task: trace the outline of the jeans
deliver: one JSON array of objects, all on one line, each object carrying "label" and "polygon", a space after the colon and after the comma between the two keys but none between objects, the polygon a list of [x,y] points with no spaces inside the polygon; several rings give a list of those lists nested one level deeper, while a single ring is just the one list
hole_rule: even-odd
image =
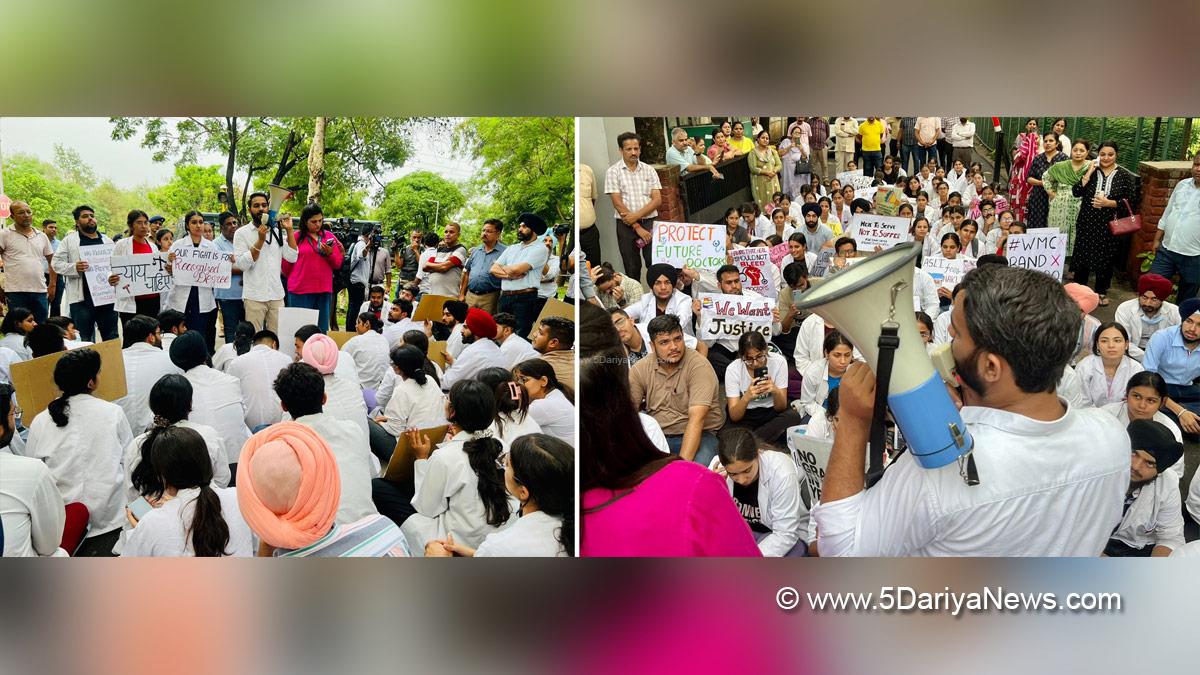
[{"label": "jeans", "polygon": [[924,147],[916,144],[913,148],[913,153],[916,164],[917,171],[914,173],[919,173],[919,169],[931,160],[937,160],[936,146]]},{"label": "jeans", "polygon": [[288,307],[315,309],[319,311],[317,325],[322,333],[328,332],[329,326],[331,293],[294,293],[288,292]]},{"label": "jeans", "polygon": [[234,299],[224,300],[218,299],[217,302],[222,318],[223,332],[223,338],[225,342],[232,342],[235,332],[237,324],[244,320],[244,307],[241,299]]},{"label": "jeans", "polygon": [[384,427],[372,419],[368,419],[369,440],[370,450],[380,461],[382,469],[385,471],[393,456],[398,439],[390,434]]},{"label": "jeans", "polygon": [[1176,297],[1176,304],[1195,297],[1200,289],[1200,256],[1185,256],[1160,246],[1150,267],[1149,273],[1158,274],[1170,280],[1177,272],[1179,276],[1179,282]]},{"label": "jeans", "polygon": [[10,292],[6,294],[9,310],[20,307],[27,309],[32,313],[36,322],[41,325],[46,322],[49,306],[47,292]]},{"label": "jeans", "polygon": [[[718,440],[716,436],[713,432],[705,431],[701,434],[699,446],[693,461],[704,466],[708,466],[712,459],[717,456],[718,448]],[[680,454],[683,436],[666,436],[667,443],[672,454]]]},{"label": "jeans", "polygon": [[[49,308],[50,316],[57,316],[61,314],[61,303],[64,291],[65,282],[63,274],[57,277],[56,290],[54,300],[49,303]],[[49,283],[49,278],[47,273],[46,278],[47,285]]]},{"label": "jeans", "polygon": [[919,173],[919,164],[910,169],[910,158],[916,159],[917,155],[916,151],[919,146],[914,144],[910,145],[902,145],[899,152],[900,158],[900,168],[910,176]]},{"label": "jeans", "polygon": [[882,170],[882,151],[863,151],[863,158],[862,165],[864,177],[873,177],[876,171]]},{"label": "jeans", "polygon": [[80,301],[70,305],[69,314],[78,331],[80,340],[90,342],[96,342],[96,328],[98,328],[101,336],[100,342],[118,338],[117,315],[112,305],[107,305],[96,307],[89,301]]},{"label": "jeans", "polygon": [[501,295],[499,305],[499,311],[513,314],[517,320],[516,335],[524,338],[528,336],[532,329],[533,323],[536,319],[541,304],[536,289],[529,292],[512,295]]}]

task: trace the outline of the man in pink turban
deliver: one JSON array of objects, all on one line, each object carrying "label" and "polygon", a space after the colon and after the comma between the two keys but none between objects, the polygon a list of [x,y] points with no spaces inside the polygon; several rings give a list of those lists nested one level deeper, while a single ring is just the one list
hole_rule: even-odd
[{"label": "man in pink turban", "polygon": [[1155,332],[1181,324],[1181,316],[1177,305],[1166,300],[1174,290],[1171,281],[1158,274],[1142,274],[1137,283],[1138,297],[1125,301],[1118,306],[1113,319],[1124,326],[1129,336],[1129,357],[1142,361],[1149,339]]},{"label": "man in pink turban", "polygon": [[1100,296],[1088,286],[1076,283],[1068,283],[1063,287],[1068,296],[1078,305],[1082,312],[1083,318],[1076,354],[1069,363],[1073,365],[1089,353],[1091,348],[1093,335],[1101,323],[1099,319],[1089,314],[1100,305]]}]

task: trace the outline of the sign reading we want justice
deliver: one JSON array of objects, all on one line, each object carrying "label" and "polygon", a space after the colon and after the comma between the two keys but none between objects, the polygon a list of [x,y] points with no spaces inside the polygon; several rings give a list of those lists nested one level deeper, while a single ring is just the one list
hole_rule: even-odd
[{"label": "sign reading we want justice", "polygon": [[664,263],[679,268],[688,267],[693,269],[714,270],[727,263],[725,226],[721,225],[680,223],[656,221],[654,226],[652,258],[653,263]]}]

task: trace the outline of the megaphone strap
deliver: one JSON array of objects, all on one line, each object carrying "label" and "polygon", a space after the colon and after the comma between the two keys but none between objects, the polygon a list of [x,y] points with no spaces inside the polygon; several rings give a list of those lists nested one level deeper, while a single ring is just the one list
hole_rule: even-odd
[{"label": "megaphone strap", "polygon": [[900,343],[898,336],[899,326],[891,321],[881,326],[881,333],[878,340],[879,354],[877,364],[875,401],[870,436],[870,447],[868,476],[881,476],[883,471],[883,461],[885,450],[885,419],[887,408],[888,391],[895,351]]}]

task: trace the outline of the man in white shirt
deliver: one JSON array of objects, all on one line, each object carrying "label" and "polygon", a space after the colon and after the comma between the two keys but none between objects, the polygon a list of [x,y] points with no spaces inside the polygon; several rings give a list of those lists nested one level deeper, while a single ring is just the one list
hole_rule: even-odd
[{"label": "man in white shirt", "polygon": [[953,125],[948,136],[952,148],[952,160],[961,161],[964,167],[971,165],[975,133],[975,124],[966,117],[959,117],[957,122]]},{"label": "man in white shirt", "polygon": [[239,228],[234,235],[235,266],[243,272],[243,299],[245,318],[258,329],[278,330],[278,312],[283,307],[284,289],[280,280],[282,261],[296,263],[298,255],[297,243],[290,218],[281,218],[274,228],[267,225],[269,198],[265,193],[255,192],[249,196],[248,205],[251,222]]},{"label": "man in white shirt", "polygon": [[388,343],[390,349],[400,344],[404,333],[413,330],[424,331],[423,323],[414,321],[410,318],[413,308],[412,302],[404,299],[399,299],[388,307],[387,320],[384,325],[382,334]]},{"label": "man in white shirt", "polygon": [[499,343],[503,367],[510,369],[523,361],[533,358],[540,358],[540,353],[535,350],[529,341],[517,333],[517,318],[510,313],[499,313],[494,318],[497,325],[497,334],[495,340]]},{"label": "man in white shirt", "polygon": [[494,340],[497,334],[497,323],[488,313],[480,309],[472,307],[468,312],[463,330],[464,342],[468,343],[457,358],[447,355],[448,368],[441,379],[442,390],[448,391],[456,382],[472,379],[483,369],[497,364],[504,358]]},{"label": "man in white shirt", "polygon": [[518,335],[529,335],[541,306],[538,294],[542,272],[549,259],[549,250],[541,238],[547,231],[547,223],[536,214],[524,213],[519,216],[517,238],[519,243],[506,248],[491,267],[490,273],[501,281],[499,311],[513,314],[518,318]]},{"label": "man in white shirt", "polygon": [[[701,338],[702,342],[708,346],[707,358],[716,373],[724,373],[729,365],[737,356],[739,336],[719,339],[709,338]],[[717,293],[758,298],[763,297],[754,291],[747,290],[743,291],[740,271],[735,265],[723,265],[715,272],[718,285]],[[772,307],[773,322],[772,327],[772,336],[780,332],[780,315],[777,307]],[[696,298],[693,302],[693,312],[699,318],[701,308],[700,300]]]},{"label": "man in white shirt", "polygon": [[166,309],[160,312],[157,318],[157,322],[160,332],[161,348],[168,353],[173,340],[184,333],[188,330],[183,313],[176,310]]},{"label": "man in white shirt", "polygon": [[347,330],[353,330],[353,325],[359,315],[363,313],[371,313],[385,326],[390,323],[390,315],[392,304],[386,298],[386,290],[381,286],[375,285],[370,288],[367,301],[361,303],[353,314],[348,314]]},{"label": "man in white shirt", "polygon": [[0,551],[4,557],[17,557],[50,556],[56,553],[62,540],[65,521],[65,506],[48,466],[38,459],[10,454],[8,447],[16,428],[11,387],[3,383],[0,387],[0,522],[4,531],[3,544]]},{"label": "man in white shirt", "polygon": [[1128,354],[1132,358],[1141,362],[1152,335],[1161,330],[1182,324],[1178,306],[1165,300],[1173,290],[1173,285],[1169,280],[1157,274],[1148,273],[1140,276],[1137,281],[1138,297],[1122,302],[1116,309],[1114,320],[1124,326],[1128,334]]},{"label": "man in white shirt", "polygon": [[48,267],[54,252],[47,236],[33,227],[33,212],[30,206],[22,201],[14,201],[9,208],[15,224],[13,228],[0,228],[0,257],[3,261],[5,271],[4,289],[9,308],[24,307],[32,312],[38,324],[46,323],[49,309],[49,299],[57,289],[57,273],[50,268],[48,282],[43,269]]},{"label": "man in white shirt", "polygon": [[469,308],[465,302],[459,301],[447,301],[443,306],[441,334],[449,334],[446,338],[446,352],[453,357],[457,357],[465,347],[462,338],[462,323],[466,318]]},{"label": "man in white shirt", "polygon": [[962,418],[972,439],[979,484],[967,485],[958,461],[936,469],[923,469],[908,452],[899,457],[872,488],[864,490],[865,454],[872,419],[874,376],[865,364],[853,364],[841,381],[838,429],[826,474],[821,504],[812,510],[819,532],[819,551],[822,556],[1098,556],[1121,517],[1121,507],[1129,480],[1129,439],[1122,425],[1102,410],[1068,408],[1054,390],[1074,349],[1080,323],[1078,308],[1054,279],[1039,272],[988,264],[966,274],[952,314],[953,353],[962,385]]},{"label": "man in white shirt", "polygon": [[173,364],[168,353],[162,349],[162,332],[156,319],[137,314],[124,325],[124,347],[122,354],[125,371],[127,395],[115,401],[124,410],[132,431],[135,435],[146,431],[152,424],[153,414],[150,410],[148,401],[151,388],[163,376],[169,374],[183,374],[181,370]]},{"label": "man in white shirt", "polygon": [[1184,545],[1184,527],[1178,478],[1173,472],[1161,473],[1182,457],[1183,446],[1166,427],[1152,420],[1133,420],[1127,429],[1131,444],[1131,477],[1125,497],[1123,517],[1104,551],[1106,557],[1165,557]]},{"label": "man in white shirt", "polygon": [[272,385],[279,372],[292,363],[292,358],[279,351],[279,338],[273,331],[260,330],[253,337],[254,344],[248,352],[233,359],[226,368],[225,372],[239,380],[245,406],[245,421],[252,433],[281,420],[282,414],[277,397]]},{"label": "man in white shirt", "polygon": [[605,176],[605,193],[609,195],[614,209],[616,234],[624,273],[634,279],[641,279],[643,259],[647,267],[651,264],[651,248],[653,223],[662,202],[661,183],[656,170],[640,160],[642,140],[638,133],[626,132],[619,135],[616,140],[622,159],[607,169]]},{"label": "man in white shirt", "polygon": [[1200,289],[1200,152],[1192,159],[1191,180],[1180,180],[1173,190],[1158,224],[1153,249],[1156,253],[1149,272],[1171,279],[1178,272],[1180,279],[1177,298],[1180,302],[1195,297]]},{"label": "man in white shirt", "polygon": [[382,326],[378,318],[369,313],[361,313],[354,324],[357,335],[346,342],[341,350],[352,357],[357,369],[359,383],[364,389],[373,390],[377,388],[390,364],[389,355],[390,349],[386,339],[382,336]]},{"label": "man in white shirt", "polygon": [[679,270],[669,264],[660,263],[649,266],[646,278],[652,292],[643,295],[638,301],[624,308],[627,314],[635,323],[646,324],[657,316],[668,313],[676,315],[679,319],[685,335],[694,336],[692,316],[692,299],[677,289]]},{"label": "man in white shirt", "polygon": [[425,293],[458,298],[464,265],[468,257],[466,249],[459,243],[460,227],[457,223],[451,222],[445,226],[444,237],[432,259],[424,258],[421,262],[421,269],[428,275],[426,279],[427,289]]},{"label": "man in white shirt", "polygon": [[305,363],[293,363],[282,370],[272,384],[283,411],[287,411],[296,422],[311,428],[328,444],[336,460],[340,479],[340,498],[335,523],[348,524],[378,513],[371,498],[371,481],[374,471],[374,460],[370,454],[368,437],[363,427],[353,422],[322,411],[326,399],[324,378],[317,369]]}]

